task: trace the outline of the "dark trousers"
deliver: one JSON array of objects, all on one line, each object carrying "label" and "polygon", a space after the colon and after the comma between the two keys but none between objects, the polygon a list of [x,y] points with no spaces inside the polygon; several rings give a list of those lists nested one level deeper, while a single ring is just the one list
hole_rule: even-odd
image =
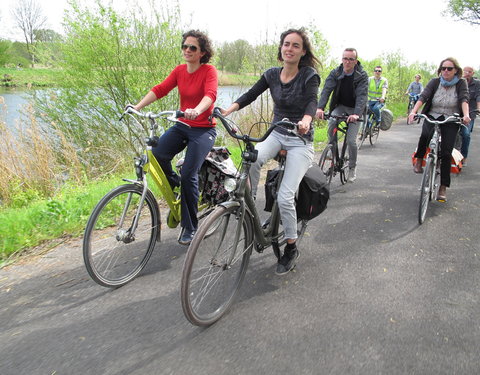
[{"label": "dark trousers", "polygon": [[[459,127],[459,125],[455,123],[445,123],[447,124],[440,125],[441,139],[440,162],[441,160],[440,175],[440,181],[441,185],[450,186],[451,153],[454,147]],[[423,158],[426,152],[426,150],[434,131],[434,126],[426,121],[423,122],[422,132],[419,140],[415,157],[418,158]]]},{"label": "dark trousers", "polygon": [[[168,129],[160,138],[157,145],[151,150],[164,171],[171,186],[181,186],[181,227],[190,230],[196,230],[198,223],[197,217],[199,193],[198,188],[198,172],[205,159],[206,156],[213,146],[216,136],[216,132],[215,128],[190,128],[181,124],[176,124]],[[171,162],[174,156],[183,150],[187,147],[183,165],[181,169],[181,176],[179,177],[172,168]]]}]

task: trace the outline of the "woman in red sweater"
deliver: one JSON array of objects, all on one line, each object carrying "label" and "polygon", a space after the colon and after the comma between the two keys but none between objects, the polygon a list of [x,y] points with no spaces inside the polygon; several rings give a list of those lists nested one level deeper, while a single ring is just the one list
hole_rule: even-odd
[{"label": "woman in red sweater", "polygon": [[[182,35],[182,50],[185,63],[177,66],[163,82],[155,86],[134,108],[138,110],[167,95],[173,88],[178,87],[180,98],[180,108],[186,115],[181,120],[191,126],[190,127],[177,123],[166,131],[160,138],[157,145],[152,151],[165,173],[172,187],[181,186],[181,224],[182,230],[178,242],[187,246],[191,241],[198,226],[197,213],[197,205],[199,196],[198,185],[198,172],[206,156],[214,144],[216,136],[215,123],[209,122],[209,117],[212,113],[217,94],[218,82],[216,68],[208,63],[213,54],[209,38],[203,33],[196,30],[191,30]],[[178,176],[172,168],[171,162],[174,156],[182,151],[187,146],[184,162],[181,171],[181,176]]]}]

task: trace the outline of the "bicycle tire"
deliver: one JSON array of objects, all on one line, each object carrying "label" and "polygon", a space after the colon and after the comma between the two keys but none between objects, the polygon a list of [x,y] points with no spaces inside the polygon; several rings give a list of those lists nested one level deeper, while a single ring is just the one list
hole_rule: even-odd
[{"label": "bicycle tire", "polygon": [[[234,301],[243,281],[249,261],[253,245],[253,235],[252,224],[246,213],[241,224],[237,219],[238,207],[230,207],[218,206],[201,224],[187,252],[183,268],[181,283],[181,299],[183,311],[188,321],[197,326],[208,326],[219,320],[229,309]],[[215,226],[216,230],[208,236],[206,236],[211,226]],[[237,230],[239,230],[238,237],[236,237]]]},{"label": "bicycle tire", "polygon": [[346,184],[348,180],[349,174],[349,152],[348,145],[346,140],[345,138],[342,148],[342,152],[340,158],[340,180],[342,184]]},{"label": "bicycle tire", "polygon": [[363,127],[360,137],[359,142],[358,140],[357,146],[358,150],[360,150],[364,142],[367,138],[369,134],[369,128],[368,124],[369,124],[368,122],[364,124]]},{"label": "bicycle tire", "polygon": [[423,224],[424,220],[425,220],[426,214],[428,207],[429,202],[432,198],[432,183],[431,179],[432,173],[435,173],[435,169],[433,160],[430,155],[427,160],[427,163],[423,171],[421,187],[419,204],[418,219],[419,224]]},{"label": "bicycle tire", "polygon": [[372,146],[377,142],[379,135],[380,131],[380,127],[379,124],[375,124],[374,126],[372,123],[372,125],[369,132],[369,139],[370,143]]},{"label": "bicycle tire", "polygon": [[407,116],[410,115],[411,112],[414,106],[414,104],[412,100],[409,100],[409,103],[407,109]]},{"label": "bicycle tire", "polygon": [[[132,225],[144,187],[133,184],[119,186],[108,193],[101,199],[92,212],[86,226],[83,242],[83,258],[88,273],[93,280],[104,287],[116,288],[126,284],[137,276],[147,263],[155,247],[156,240],[160,238],[160,215],[157,203],[152,193],[148,191],[144,200],[137,228],[133,237],[129,237],[128,232]],[[128,215],[121,219],[123,212]]]},{"label": "bicycle tire", "polygon": [[328,144],[321,154],[318,165],[319,165],[323,173],[325,174],[327,183],[329,186],[330,184],[334,173],[335,161],[333,150],[333,146],[330,144]]}]

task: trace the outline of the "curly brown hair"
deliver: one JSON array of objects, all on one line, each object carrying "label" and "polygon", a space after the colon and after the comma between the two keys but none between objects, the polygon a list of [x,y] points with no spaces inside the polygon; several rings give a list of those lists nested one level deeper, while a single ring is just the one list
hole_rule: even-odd
[{"label": "curly brown hair", "polygon": [[209,62],[211,58],[214,54],[211,41],[208,36],[204,33],[198,30],[189,30],[182,35],[182,46],[188,37],[192,37],[196,38],[199,44],[201,51],[205,54],[200,58],[200,63],[204,64]]},{"label": "curly brown hair", "polygon": [[454,67],[457,71],[456,75],[458,78],[462,78],[463,74],[463,70],[460,66],[458,62],[455,58],[451,57],[448,57],[441,61],[441,62],[437,70],[437,74],[440,75],[442,66],[445,61],[451,61],[449,62],[453,63]]},{"label": "curly brown hair", "polygon": [[305,55],[301,57],[299,64],[299,68],[305,66],[309,66],[315,68],[322,65],[318,58],[313,54],[313,49],[310,42],[307,34],[304,28],[296,29],[292,29],[285,31],[281,34],[277,57],[278,61],[282,62],[283,60],[281,53],[281,49],[285,39],[289,34],[295,33],[299,35],[302,39],[303,43],[303,48],[305,51]]}]

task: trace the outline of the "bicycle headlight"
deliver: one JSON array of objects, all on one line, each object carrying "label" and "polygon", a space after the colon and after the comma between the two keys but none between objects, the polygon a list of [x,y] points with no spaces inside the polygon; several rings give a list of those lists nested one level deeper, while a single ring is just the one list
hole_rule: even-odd
[{"label": "bicycle headlight", "polygon": [[224,187],[226,191],[230,193],[231,192],[235,190],[236,186],[236,180],[233,178],[226,178],[224,181]]}]

